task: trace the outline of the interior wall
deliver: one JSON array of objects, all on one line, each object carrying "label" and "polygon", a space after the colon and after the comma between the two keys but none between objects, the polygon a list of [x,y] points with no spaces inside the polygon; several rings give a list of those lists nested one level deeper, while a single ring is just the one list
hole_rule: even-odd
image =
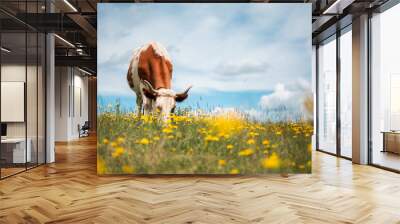
[{"label": "interior wall", "polygon": [[70,78],[67,67],[56,67],[55,70],[55,141],[68,141],[68,124],[69,110],[68,112],[69,102],[68,104],[69,96],[68,94],[69,90]]},{"label": "interior wall", "polygon": [[[36,111],[36,106],[42,107],[42,104],[37,105],[37,95],[36,88],[29,88],[33,86],[36,87],[37,80],[29,76],[28,77],[28,82],[25,82],[25,77],[26,69],[25,65],[13,64],[3,64],[1,67],[2,70],[1,73],[2,74],[1,81],[5,82],[10,81],[18,81],[28,83],[27,92],[26,96],[27,106],[30,110],[34,109]],[[25,122],[7,122],[7,137],[25,137]],[[27,113],[27,122],[37,121],[37,113]],[[28,133],[36,133],[36,123],[27,126],[28,130]],[[36,66],[29,66],[28,64],[27,69],[28,74],[36,74]],[[39,103],[43,103],[41,100]]]},{"label": "interior wall", "polygon": [[95,132],[97,131],[97,78],[95,77],[90,77],[88,80],[88,103],[89,103],[88,107],[88,111],[89,117],[88,119],[90,123],[90,131]]},{"label": "interior wall", "polygon": [[67,141],[79,138],[78,125],[82,126],[87,121],[89,116],[88,105],[88,77],[77,69],[72,67],[56,67],[55,90],[55,123],[56,127],[55,138],[56,141]]},{"label": "interior wall", "polygon": [[316,136],[317,118],[316,120],[317,114],[316,106],[317,94],[317,86],[316,77],[317,73],[316,69],[317,57],[317,49],[315,45],[313,45],[312,48],[312,60],[311,64],[312,76],[312,84],[313,100],[314,104],[313,117],[313,123],[314,131],[312,137],[312,149],[315,150],[316,150],[317,147],[316,142]]}]

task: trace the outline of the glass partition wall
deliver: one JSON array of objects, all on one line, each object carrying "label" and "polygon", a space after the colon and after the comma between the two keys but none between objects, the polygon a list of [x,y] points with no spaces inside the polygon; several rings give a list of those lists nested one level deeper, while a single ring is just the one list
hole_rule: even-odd
[{"label": "glass partition wall", "polygon": [[319,43],[317,50],[317,87],[318,91],[317,100],[317,150],[325,152],[349,159],[352,157],[352,99],[352,43],[351,24],[345,28],[341,30],[334,35]]},{"label": "glass partition wall", "polygon": [[352,158],[352,37],[351,26],[348,26],[347,28],[341,31],[340,42],[339,56],[340,72],[340,92],[339,90],[340,98],[340,105],[339,109],[340,113],[340,153],[342,157]]},{"label": "glass partition wall", "polygon": [[[26,24],[17,20],[3,11],[0,11],[0,45],[1,49],[0,64],[0,88],[1,92],[0,103],[1,138],[0,151],[0,178],[2,179],[15,174],[45,163],[45,49],[45,35]],[[25,1],[19,1],[17,7],[25,12],[38,12],[40,1],[29,2]]]},{"label": "glass partition wall", "polygon": [[381,13],[375,14],[371,19],[371,57],[372,61],[371,65],[370,98],[370,139],[372,143],[370,151],[370,162],[374,165],[393,170],[400,171],[400,65],[399,61],[400,43],[400,35],[398,25],[400,18],[400,3]]},{"label": "glass partition wall", "polygon": [[336,131],[336,80],[337,76],[336,71],[336,36],[331,37],[319,45],[318,50],[318,115],[318,149],[324,151],[331,153],[336,154]]}]

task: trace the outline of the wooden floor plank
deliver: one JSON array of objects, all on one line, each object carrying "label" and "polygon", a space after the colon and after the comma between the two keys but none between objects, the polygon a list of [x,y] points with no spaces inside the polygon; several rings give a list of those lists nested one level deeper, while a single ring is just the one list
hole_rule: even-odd
[{"label": "wooden floor plank", "polygon": [[96,137],[91,137],[66,144],[56,144],[56,163],[40,167],[0,181],[0,223],[400,223],[400,175],[368,166],[355,165],[348,161],[318,152],[313,152],[313,174],[290,175],[287,179],[278,175],[254,176],[187,176],[183,177],[167,176],[96,176]]}]

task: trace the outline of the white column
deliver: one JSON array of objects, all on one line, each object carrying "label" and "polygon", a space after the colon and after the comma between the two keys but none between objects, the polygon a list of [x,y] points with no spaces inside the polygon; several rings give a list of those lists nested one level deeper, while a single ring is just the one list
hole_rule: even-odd
[{"label": "white column", "polygon": [[46,54],[47,68],[46,75],[47,73],[46,80],[46,101],[47,105],[46,110],[46,141],[47,145],[46,152],[46,163],[51,163],[55,161],[55,147],[54,143],[55,125],[55,55],[54,50],[55,46],[54,39],[54,34],[47,34],[46,39],[47,50]]},{"label": "white column", "polygon": [[315,150],[316,150],[316,130],[317,124],[316,120],[317,112],[316,104],[317,94],[318,94],[316,90],[317,90],[316,75],[317,75],[316,66],[317,60],[316,62],[317,57],[316,59],[317,50],[315,45],[312,45],[312,58],[311,62],[312,70],[312,89],[314,106],[313,115],[313,125],[314,129],[312,137],[312,149]]},{"label": "white column", "polygon": [[365,14],[353,19],[352,30],[352,66],[352,93],[353,97],[352,102],[352,162],[359,164],[367,164],[368,160],[368,15]]},{"label": "white column", "polygon": [[[50,33],[46,35],[46,163],[50,163],[55,162],[55,146],[54,142],[55,128],[55,45],[54,34]],[[54,12],[54,6],[51,1],[46,1],[46,12]]]}]

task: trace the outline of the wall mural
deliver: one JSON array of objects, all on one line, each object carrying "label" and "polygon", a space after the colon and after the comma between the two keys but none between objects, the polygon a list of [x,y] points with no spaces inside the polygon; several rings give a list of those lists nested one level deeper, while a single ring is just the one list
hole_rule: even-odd
[{"label": "wall mural", "polygon": [[311,83],[311,4],[115,4],[105,3],[98,6],[98,121],[97,168],[98,174],[250,174],[281,173],[311,173],[311,146],[313,106],[313,97]]}]

